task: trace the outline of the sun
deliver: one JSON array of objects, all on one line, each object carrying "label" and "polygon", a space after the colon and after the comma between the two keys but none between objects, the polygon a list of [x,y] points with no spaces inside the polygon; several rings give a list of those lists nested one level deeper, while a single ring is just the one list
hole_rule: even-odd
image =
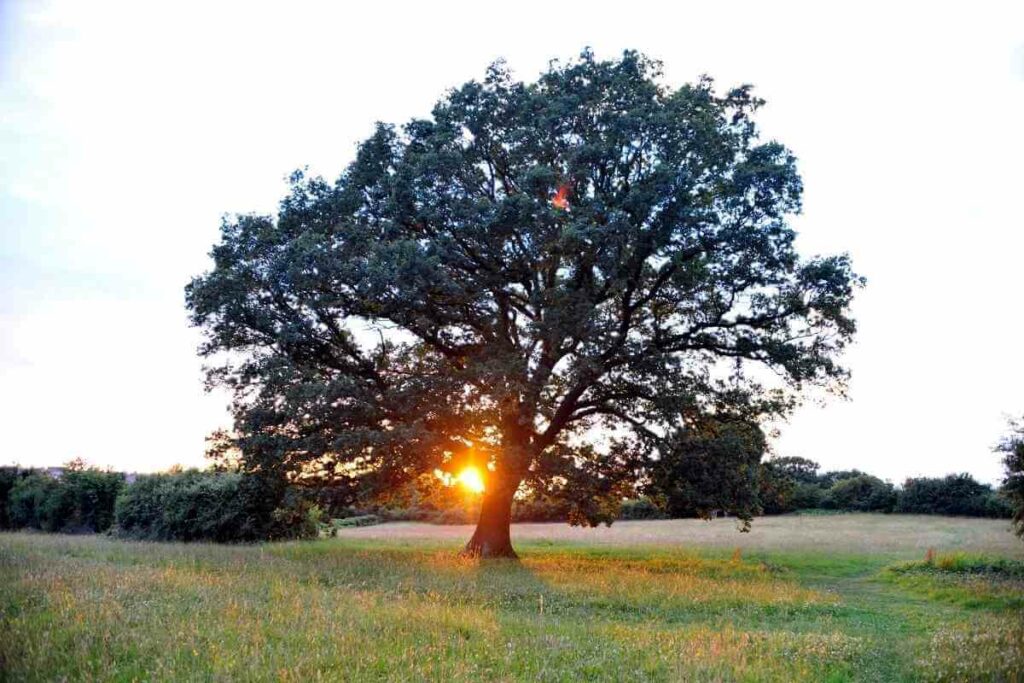
[{"label": "sun", "polygon": [[474,493],[482,493],[485,487],[483,478],[480,471],[476,467],[470,466],[466,466],[458,475],[456,479],[460,484],[468,490]]}]

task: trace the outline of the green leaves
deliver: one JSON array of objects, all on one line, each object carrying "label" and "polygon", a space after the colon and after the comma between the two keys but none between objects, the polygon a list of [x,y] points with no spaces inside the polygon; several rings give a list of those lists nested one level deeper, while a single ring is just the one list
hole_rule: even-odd
[{"label": "green leaves", "polygon": [[685,415],[738,414],[749,420],[785,414],[806,385],[840,386],[847,375],[836,359],[856,329],[848,305],[861,282],[844,256],[801,261],[785,218],[799,209],[802,186],[792,154],[778,142],[760,142],[751,116],[761,104],[747,85],[718,96],[710,78],[673,90],[660,81],[660,64],[632,51],[605,63],[586,51],[576,61],[554,64],[536,83],[518,83],[501,63],[492,66],[484,79],[446,93],[427,120],[413,120],[401,128],[379,125],[335,184],[298,173],[276,216],[241,216],[224,224],[212,271],[192,281],[186,292],[192,321],[207,333],[201,352],[213,361],[210,379],[234,389],[237,443],[252,468],[277,468],[294,476],[326,458],[334,475],[370,475],[384,487],[445,464],[458,450],[473,447],[509,481],[575,481],[579,490],[619,490],[603,479],[636,483],[645,466],[618,472],[609,434],[644,463],[665,457]]},{"label": "green leaves", "polygon": [[1013,522],[1017,534],[1024,539],[1024,420],[1011,420],[1008,425],[1008,430],[996,447],[997,452],[1002,453],[1005,475],[1003,482],[1002,491],[1013,507]]}]

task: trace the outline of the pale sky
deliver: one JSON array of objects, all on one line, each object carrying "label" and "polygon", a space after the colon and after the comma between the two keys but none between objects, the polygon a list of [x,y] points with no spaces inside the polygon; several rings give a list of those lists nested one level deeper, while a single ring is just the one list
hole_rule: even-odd
[{"label": "pale sky", "polygon": [[812,458],[828,469],[856,467],[892,480],[965,471],[992,483],[1001,475],[998,457],[990,451],[1010,414],[1024,414],[1024,2],[896,3],[650,3],[646,2],[368,3],[0,2],[0,463],[53,466],[78,455],[97,465],[141,472],[204,462],[205,435],[228,422],[224,394],[203,394],[197,332],[187,327],[182,287],[206,267],[222,213],[272,210],[285,190],[285,175],[302,165],[335,179],[377,120],[400,123],[426,113],[445,89],[482,76],[488,63],[503,56],[519,77],[532,81],[552,58],[572,58],[586,45],[608,59],[632,47],[664,61],[667,81],[675,86],[709,73],[724,87],[750,82],[769,103],[758,118],[764,132],[795,150],[805,182],[805,213],[795,220],[802,254],[851,252],[856,269],[870,280],[853,307],[861,330],[845,361],[853,372],[849,401],[804,406],[782,430],[775,452]]}]

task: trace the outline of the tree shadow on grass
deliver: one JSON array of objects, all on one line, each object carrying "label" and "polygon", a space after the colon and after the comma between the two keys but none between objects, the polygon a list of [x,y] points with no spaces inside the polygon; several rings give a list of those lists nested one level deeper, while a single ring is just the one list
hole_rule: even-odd
[{"label": "tree shadow on grass", "polygon": [[817,622],[835,615],[835,598],[802,587],[758,563],[719,559],[701,559],[685,553],[661,553],[654,557],[617,555],[525,547],[519,561],[463,558],[452,548],[375,547],[332,542],[284,552],[296,562],[292,574],[333,589],[375,592],[384,599],[415,598],[437,604],[493,610],[497,615],[522,616],[541,615],[619,623],[659,622],[664,624],[705,623],[756,624],[768,618]]}]

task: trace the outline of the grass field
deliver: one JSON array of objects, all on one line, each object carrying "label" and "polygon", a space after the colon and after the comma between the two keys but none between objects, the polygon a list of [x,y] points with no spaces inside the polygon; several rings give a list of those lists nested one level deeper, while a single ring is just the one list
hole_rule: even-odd
[{"label": "grass field", "polygon": [[[523,562],[471,562],[454,556],[467,529],[401,524],[347,530],[341,539],[250,546],[229,546],[133,543],[96,538],[0,533],[0,678],[7,680],[747,680],[758,681],[1021,680],[1024,663],[1024,545],[1009,533],[1005,522],[927,517],[852,515],[758,519],[752,534],[738,534],[728,522],[632,522],[601,530],[569,530],[559,525],[522,525],[513,531]],[[922,562],[929,546],[939,551],[934,562]]]}]

